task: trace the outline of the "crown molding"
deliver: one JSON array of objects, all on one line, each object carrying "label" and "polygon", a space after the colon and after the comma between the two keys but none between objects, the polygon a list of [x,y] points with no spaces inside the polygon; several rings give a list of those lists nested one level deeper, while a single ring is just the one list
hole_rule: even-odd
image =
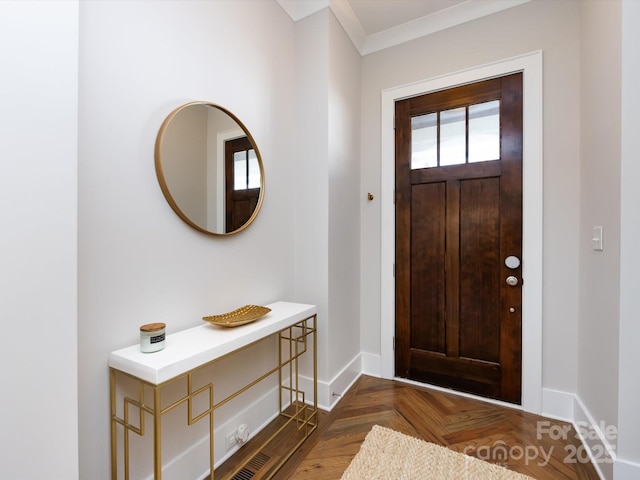
[{"label": "crown molding", "polygon": [[361,55],[365,55],[419,38],[465,23],[526,3],[531,0],[469,0],[465,2],[417,19],[382,32],[367,36],[363,46],[360,50]]},{"label": "crown molding", "polygon": [[348,1],[342,0],[330,0],[330,7],[336,17],[358,51],[362,54],[367,38],[367,36],[352,8]]},{"label": "crown molding", "polygon": [[330,0],[307,0],[303,1],[297,0],[277,0],[277,2],[293,20],[295,22],[313,14],[329,6],[330,4]]},{"label": "crown molding", "polygon": [[426,16],[421,17],[393,28],[367,36],[347,0],[276,0],[280,5],[295,22],[326,8],[330,8],[361,55],[366,55],[422,37],[510,8],[529,2],[531,0],[468,0],[464,2]]}]

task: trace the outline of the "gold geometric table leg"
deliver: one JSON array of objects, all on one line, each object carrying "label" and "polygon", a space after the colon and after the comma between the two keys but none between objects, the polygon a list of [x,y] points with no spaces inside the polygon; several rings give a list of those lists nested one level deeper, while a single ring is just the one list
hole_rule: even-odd
[{"label": "gold geometric table leg", "polygon": [[117,424],[115,419],[116,415],[116,390],[115,379],[116,373],[114,369],[110,369],[110,407],[111,429],[111,476],[112,480],[117,480]]},{"label": "gold geometric table leg", "polygon": [[162,416],[161,407],[161,402],[160,387],[155,386],[153,390],[154,392],[154,480],[161,480],[162,474],[162,433],[161,420]]}]

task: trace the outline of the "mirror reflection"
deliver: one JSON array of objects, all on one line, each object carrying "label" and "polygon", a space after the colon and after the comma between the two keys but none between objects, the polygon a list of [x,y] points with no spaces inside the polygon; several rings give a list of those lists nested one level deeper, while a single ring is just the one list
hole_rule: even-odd
[{"label": "mirror reflection", "polygon": [[176,108],[163,122],[157,137],[155,155],[156,171],[161,188],[169,204],[182,220],[199,231],[215,235],[227,235],[242,231],[255,219],[262,203],[264,192],[264,173],[260,153],[251,135],[237,117],[223,107],[207,102],[192,102]]}]

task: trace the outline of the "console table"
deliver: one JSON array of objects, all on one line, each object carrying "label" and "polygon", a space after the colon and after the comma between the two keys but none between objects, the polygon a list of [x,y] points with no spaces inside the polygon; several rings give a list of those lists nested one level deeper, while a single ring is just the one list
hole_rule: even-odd
[{"label": "console table", "polygon": [[[280,416],[284,418],[276,433],[265,442],[263,447],[279,436],[290,436],[292,427],[299,438],[266,478],[270,477],[317,427],[318,414],[317,397],[317,311],[314,305],[282,302],[267,305],[272,312],[252,323],[232,328],[227,328],[206,324],[168,335],[164,350],[152,353],[141,353],[138,344],[113,352],[109,356],[111,431],[111,458],[112,480],[118,479],[118,438],[122,433],[124,479],[129,480],[129,436],[131,431],[142,437],[145,433],[145,414],[152,416],[153,430],[153,464],[155,480],[162,479],[162,415],[181,405],[187,404],[188,426],[207,417],[209,425],[209,461],[212,480],[214,476],[214,414],[215,410],[272,375],[278,374]],[[212,382],[202,386],[193,386],[192,375],[226,356],[244,349],[271,335],[278,335],[278,349],[274,367],[266,366],[265,372],[224,399],[214,402]],[[308,351],[310,346],[312,351],[313,373],[313,398],[308,400],[300,387],[298,365],[300,357]],[[137,383],[137,398],[123,396],[121,417],[117,412],[119,376],[125,376]],[[169,405],[162,405],[162,390],[180,380],[186,384],[186,391]],[[198,394],[208,397],[208,408],[194,417],[191,404]],[[235,469],[232,478],[242,471],[250,459]]]}]

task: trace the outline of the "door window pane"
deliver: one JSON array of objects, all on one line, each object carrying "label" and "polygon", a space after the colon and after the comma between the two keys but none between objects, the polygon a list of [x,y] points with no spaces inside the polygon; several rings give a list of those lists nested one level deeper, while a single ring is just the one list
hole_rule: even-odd
[{"label": "door window pane", "polygon": [[500,160],[500,100],[495,100],[417,116],[411,118],[412,147],[411,158],[411,168],[415,169],[454,165],[477,162]]},{"label": "door window pane", "polygon": [[440,166],[463,164],[466,162],[466,107],[442,111],[440,114]]},{"label": "door window pane", "polygon": [[257,156],[254,149],[233,152],[233,168],[234,190],[243,190],[257,188],[261,188],[261,176]]},{"label": "door window pane", "polygon": [[234,152],[234,190],[243,190],[247,188],[247,168],[246,151]]},{"label": "door window pane", "polygon": [[496,160],[500,158],[500,100],[477,104],[469,106],[469,162],[478,162],[483,161]]},{"label": "door window pane", "polygon": [[437,148],[438,144],[437,137],[437,113],[432,113],[411,118],[412,138],[412,147],[411,168],[414,169],[433,167],[437,166]]},{"label": "door window pane", "polygon": [[260,182],[261,178],[260,171],[255,150],[252,149],[248,151],[248,169],[248,188],[251,189],[256,188],[260,188]]}]

